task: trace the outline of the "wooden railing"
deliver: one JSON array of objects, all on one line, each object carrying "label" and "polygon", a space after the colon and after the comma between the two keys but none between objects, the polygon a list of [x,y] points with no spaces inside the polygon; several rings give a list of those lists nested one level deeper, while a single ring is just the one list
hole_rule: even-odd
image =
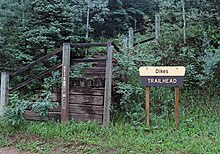
[{"label": "wooden railing", "polygon": [[9,74],[11,77],[15,76],[29,69],[35,65],[43,61],[48,59],[53,56],[61,52],[63,50],[61,48],[57,50],[42,57],[38,59],[32,63],[28,65],[22,67],[18,70],[14,72]]},{"label": "wooden railing", "polygon": [[[43,56],[32,63],[28,65],[22,67],[18,70],[12,73],[9,73],[9,75],[10,77],[14,77],[28,70],[29,69],[30,69],[34,66],[50,58],[55,55],[56,55],[62,51],[61,47],[60,49],[58,49],[54,51]],[[27,80],[23,82],[16,85],[16,86],[9,89],[9,92],[13,92],[19,89],[36,80],[44,76],[52,71],[58,69],[59,67],[60,69],[62,65],[61,64],[57,64],[59,65],[54,66],[43,72],[42,73],[30,78],[30,79]]]}]

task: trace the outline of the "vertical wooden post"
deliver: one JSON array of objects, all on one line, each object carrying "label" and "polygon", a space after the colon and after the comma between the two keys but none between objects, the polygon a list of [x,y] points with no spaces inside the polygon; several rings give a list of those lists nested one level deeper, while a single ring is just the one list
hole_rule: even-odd
[{"label": "vertical wooden post", "polygon": [[2,72],[1,75],[1,95],[0,110],[0,116],[2,116],[4,112],[4,106],[7,106],[8,102],[9,85],[9,76],[7,72]]},{"label": "vertical wooden post", "polygon": [[65,43],[63,44],[63,48],[62,65],[62,76],[61,99],[61,122],[66,122],[64,121],[68,120],[69,112],[69,78],[70,62],[70,43]]},{"label": "vertical wooden post", "polygon": [[160,38],[160,17],[161,16],[157,15],[155,17],[155,36],[156,42],[159,46]]},{"label": "vertical wooden post", "polygon": [[177,129],[178,128],[178,124],[179,112],[179,87],[175,87],[175,128]]},{"label": "vertical wooden post", "polygon": [[186,44],[186,23],[185,10],[185,4],[184,0],[182,2],[183,16],[183,34],[184,44]]},{"label": "vertical wooden post", "polygon": [[122,38],[122,43],[123,51],[125,51],[126,52],[128,48],[128,39],[124,34]]},{"label": "vertical wooden post", "polygon": [[109,41],[107,48],[107,57],[106,66],[105,81],[105,85],[104,102],[104,107],[103,120],[103,124],[106,128],[109,124],[110,118],[110,109],[111,99],[112,83],[112,59],[113,47]]},{"label": "vertical wooden post", "polygon": [[134,32],[133,28],[129,28],[129,36],[128,45],[129,49],[133,48],[134,34]]},{"label": "vertical wooden post", "polygon": [[90,4],[88,4],[87,13],[87,18],[86,22],[87,20],[86,25],[86,41],[88,41],[89,35],[89,25],[90,11]]},{"label": "vertical wooden post", "polygon": [[146,87],[146,122],[148,126],[150,125],[149,118],[150,116],[149,109],[150,95],[150,87]]}]

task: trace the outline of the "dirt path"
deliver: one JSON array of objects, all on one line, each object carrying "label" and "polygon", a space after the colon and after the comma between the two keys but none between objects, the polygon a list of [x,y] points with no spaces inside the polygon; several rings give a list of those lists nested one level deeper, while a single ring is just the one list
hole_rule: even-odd
[{"label": "dirt path", "polygon": [[23,152],[22,152],[17,149],[13,147],[7,147],[5,148],[0,148],[0,154],[35,154],[37,153]]}]

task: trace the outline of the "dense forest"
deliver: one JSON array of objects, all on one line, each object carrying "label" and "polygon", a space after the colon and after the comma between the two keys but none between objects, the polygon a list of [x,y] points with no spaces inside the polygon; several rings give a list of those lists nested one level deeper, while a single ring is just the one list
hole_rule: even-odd
[{"label": "dense forest", "polygon": [[[117,65],[114,68],[114,81],[113,94],[116,102],[111,107],[112,121],[122,123],[127,122],[133,126],[140,126],[141,132],[146,133],[160,130],[160,124],[163,130],[163,126],[167,126],[166,119],[171,120],[174,113],[173,104],[173,89],[169,88],[152,88],[151,99],[152,124],[156,130],[151,130],[142,126],[145,119],[145,88],[140,82],[138,69],[142,66],[184,66],[186,69],[186,75],[184,79],[184,84],[180,98],[182,119],[181,125],[188,141],[192,144],[190,139],[196,140],[192,134],[199,132],[208,138],[213,138],[213,145],[206,143],[205,138],[203,144],[212,147],[209,149],[200,149],[199,145],[195,151],[190,146],[187,151],[179,153],[217,153],[217,149],[219,130],[219,123],[220,70],[220,0],[0,0],[0,72],[13,72],[24,66],[33,62],[37,59],[61,47],[63,43],[68,42],[75,43],[84,42],[102,42],[113,41],[121,50],[113,55]],[[61,80],[61,72],[56,71],[44,79],[32,83],[22,90],[15,93],[10,96],[9,101],[8,115],[12,120],[12,124],[20,124],[23,119],[18,114],[24,110],[25,105],[15,105],[24,103],[33,98],[36,89],[42,89],[40,96],[47,96],[52,86],[59,85]],[[60,55],[46,62],[39,65],[21,77],[15,77],[10,84],[17,83],[23,81],[33,74],[36,74],[60,62]],[[90,57],[94,54],[100,54],[104,51],[98,48],[85,50],[72,48],[71,52],[76,57]],[[123,48],[123,40],[128,34],[129,27],[139,33],[134,33],[134,48]],[[153,141],[146,142],[153,145],[153,153],[161,153],[167,148],[154,146]],[[79,72],[84,66],[79,66],[79,68],[71,68],[72,74]],[[74,127],[74,130],[82,128],[87,132],[91,126],[81,126]],[[167,153],[173,152],[176,154],[175,147],[171,146]],[[123,143],[119,143],[125,150],[125,154],[129,151]],[[159,34],[156,25],[157,17],[159,17]],[[118,152],[117,145],[109,143]],[[138,149],[136,146],[133,150],[134,153],[140,152]],[[114,129],[107,132],[111,139],[113,133],[110,132]],[[106,140],[100,135],[100,142]],[[197,121],[201,121],[201,125],[193,122]],[[119,126],[115,129],[123,129],[128,130]],[[171,139],[173,144],[180,144]],[[209,117],[209,113],[213,113],[213,117]],[[87,144],[88,135],[84,140]],[[155,40],[155,30],[158,35]],[[137,131],[134,128],[134,138]],[[118,130],[116,134],[120,135],[120,130]],[[0,135],[0,145],[1,147],[2,141]],[[41,104],[40,107],[49,105]],[[212,123],[213,127],[206,124]],[[99,127],[98,130],[106,131]],[[19,108],[15,111],[11,108]],[[50,129],[46,125],[44,129]],[[29,133],[33,133],[29,127]],[[10,99],[13,104],[10,106]],[[207,116],[207,119],[201,119]],[[164,120],[158,120],[159,117]],[[134,142],[130,141],[132,146]],[[182,144],[186,146],[187,142]],[[71,123],[69,127],[73,127]],[[207,126],[202,129],[205,124]]]}]

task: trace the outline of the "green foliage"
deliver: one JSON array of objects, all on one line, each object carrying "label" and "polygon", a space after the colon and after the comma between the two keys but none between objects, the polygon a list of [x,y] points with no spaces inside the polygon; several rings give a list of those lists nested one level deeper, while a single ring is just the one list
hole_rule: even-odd
[{"label": "green foliage", "polygon": [[[139,80],[139,72],[138,70],[140,66],[144,66],[146,65],[151,66],[158,62],[160,60],[154,56],[156,55],[150,53],[147,51],[137,48],[134,50],[125,50],[121,52],[117,52],[114,56],[114,57],[117,61],[117,65],[114,69],[115,75],[114,77],[117,82],[116,83],[116,93],[120,95],[119,96],[120,100],[116,100],[120,102],[113,110],[117,118],[118,114],[116,113],[123,113],[125,119],[129,119],[130,122],[134,122],[134,123],[143,121],[144,117],[144,107],[143,109],[144,103],[144,88],[141,84]],[[147,45],[150,49],[152,46]],[[146,45],[145,48],[146,50]]]},{"label": "green foliage", "polygon": [[[220,77],[219,73],[220,65],[220,49],[211,49],[215,51],[208,52],[210,51],[205,52],[205,54],[202,58],[201,56],[201,60],[203,63],[202,67],[203,69],[203,73],[200,77],[201,82],[200,80],[201,85],[207,84],[207,82],[218,82],[219,77]],[[218,84],[217,86],[219,86]]]},{"label": "green foliage", "polygon": [[49,110],[50,110],[58,106],[58,103],[56,102],[52,102],[51,100],[51,96],[52,98],[51,92],[45,91],[45,92],[40,94],[40,97],[38,94],[37,96],[34,103],[33,103],[31,107],[34,112],[41,116],[48,116]]},{"label": "green foliage", "polygon": [[19,127],[25,120],[23,115],[25,111],[25,110],[28,106],[29,104],[30,106],[30,102],[23,100],[19,99],[19,97],[17,93],[13,93],[15,94],[10,94],[9,99],[9,103],[7,107],[5,107],[5,116],[8,120],[8,121],[12,126]]},{"label": "green foliage", "polygon": [[85,69],[91,67],[92,65],[92,63],[78,63],[80,64],[73,65],[71,66],[70,71],[70,78],[73,78],[82,77],[82,75]]}]

